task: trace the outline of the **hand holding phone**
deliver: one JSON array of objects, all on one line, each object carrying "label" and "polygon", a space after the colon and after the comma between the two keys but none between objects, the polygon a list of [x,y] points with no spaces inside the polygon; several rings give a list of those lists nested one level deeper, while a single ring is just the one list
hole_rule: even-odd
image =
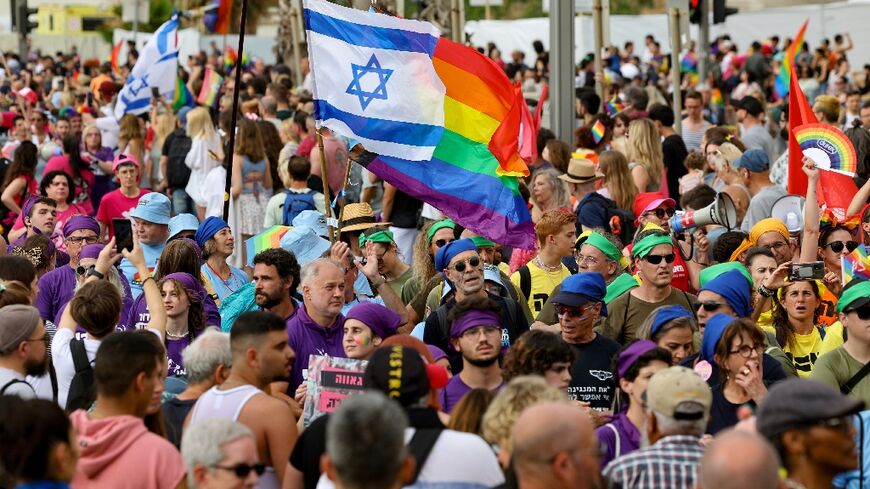
[{"label": "hand holding phone", "polygon": [[825,269],[824,262],[820,261],[805,263],[794,263],[789,266],[788,276],[790,281],[809,280],[821,280],[825,275]]},{"label": "hand holding phone", "polygon": [[133,237],[132,222],[128,219],[120,219],[116,218],[112,220],[116,251],[121,254],[124,249],[132,252],[133,246]]}]

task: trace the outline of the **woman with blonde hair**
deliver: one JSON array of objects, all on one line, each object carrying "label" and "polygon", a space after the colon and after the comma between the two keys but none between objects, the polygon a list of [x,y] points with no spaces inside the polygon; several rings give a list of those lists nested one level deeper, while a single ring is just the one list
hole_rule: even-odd
[{"label": "woman with blonde hair", "polygon": [[231,191],[232,197],[236,199],[239,219],[239,230],[243,241],[260,232],[265,217],[267,204],[272,194],[272,176],[266,156],[263,140],[255,122],[243,117],[238,124],[238,133],[233,157],[231,175],[232,184]]},{"label": "woman with blonde hair", "polygon": [[166,188],[161,185],[163,178],[161,171],[160,162],[162,151],[166,137],[176,129],[176,116],[170,112],[156,115],[156,110],[152,112],[152,122],[153,136],[150,142],[150,146],[148,154],[148,164],[152,170],[146,175],[150,180],[152,190],[161,192]]},{"label": "woman with blonde hair", "polygon": [[603,173],[604,177],[601,187],[598,192],[615,202],[620,209],[632,209],[638,190],[633,178],[625,155],[617,151],[604,151],[599,156],[599,171]]},{"label": "woman with blonde hair", "polygon": [[545,211],[562,207],[568,207],[569,203],[569,194],[565,182],[558,178],[560,174],[555,168],[542,168],[534,173],[531,187],[532,218],[534,222],[538,221]]},{"label": "woman with blonde hair", "polygon": [[185,163],[192,171],[185,191],[197,206],[197,211],[200,221],[204,220],[207,203],[209,194],[215,192],[223,192],[223,188],[208,190],[204,184],[206,177],[211,170],[221,165],[223,154],[220,137],[216,131],[208,110],[203,107],[198,107],[191,110],[187,116],[187,134],[192,140],[191,148],[185,159]]},{"label": "woman with blonde hair", "polygon": [[841,105],[837,97],[830,95],[820,95],[815,98],[812,110],[819,123],[829,125],[837,125],[839,118]]},{"label": "woman with blonde hair", "polygon": [[137,161],[142,169],[142,177],[139,183],[141,188],[150,188],[151,185],[149,177],[151,173],[151,167],[150,160],[146,160],[145,155],[145,140],[143,128],[138,117],[131,114],[126,114],[119,120],[119,139],[118,146],[120,153],[129,155]]},{"label": "woman with blonde hair", "polygon": [[665,171],[663,163],[663,157],[661,141],[661,136],[651,119],[636,119],[630,123],[626,142],[627,156],[629,163],[629,168],[639,193],[660,191],[666,198],[669,194],[664,175]]}]

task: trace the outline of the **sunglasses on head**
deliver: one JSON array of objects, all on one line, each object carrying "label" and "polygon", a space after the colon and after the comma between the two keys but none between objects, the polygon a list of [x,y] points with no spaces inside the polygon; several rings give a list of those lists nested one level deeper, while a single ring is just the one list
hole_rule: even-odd
[{"label": "sunglasses on head", "polygon": [[694,310],[699,310],[702,306],[706,312],[713,312],[719,309],[723,304],[723,303],[716,301],[694,301],[692,305]]},{"label": "sunglasses on head", "polygon": [[230,471],[234,472],[237,477],[241,479],[246,478],[253,470],[259,477],[264,473],[266,468],[265,464],[256,464],[250,465],[241,463],[233,466],[228,466],[214,465],[213,468]]},{"label": "sunglasses on head", "polygon": [[870,304],[866,304],[858,308],[854,308],[846,311],[845,310],[846,314],[853,312],[856,313],[861,320],[870,320]]},{"label": "sunglasses on head", "polygon": [[669,264],[675,262],[675,253],[664,255],[655,255],[651,254],[646,256],[644,260],[651,264],[656,265],[660,264],[663,259]]},{"label": "sunglasses on head", "polygon": [[671,208],[658,208],[647,212],[644,214],[653,214],[659,219],[663,219],[673,217],[675,214],[675,209]]},{"label": "sunglasses on head", "polygon": [[453,268],[457,272],[463,273],[466,269],[466,262],[470,267],[475,268],[479,266],[481,262],[480,257],[475,256],[465,260],[461,261],[455,264]]},{"label": "sunglasses on head", "polygon": [[825,247],[830,247],[834,253],[841,253],[845,247],[850,253],[858,247],[859,243],[855,241],[849,240],[851,241],[834,241],[826,244]]},{"label": "sunglasses on head", "polygon": [[440,248],[453,241],[455,241],[452,239],[439,239],[434,241],[434,244]]}]

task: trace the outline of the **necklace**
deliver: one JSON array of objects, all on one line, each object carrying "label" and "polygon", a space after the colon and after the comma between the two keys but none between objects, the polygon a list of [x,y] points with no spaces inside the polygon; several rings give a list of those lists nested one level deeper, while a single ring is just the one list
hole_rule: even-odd
[{"label": "necklace", "polygon": [[546,272],[550,273],[554,273],[561,270],[562,264],[560,263],[553,267],[545,265],[540,258],[540,256],[535,256],[534,262],[537,266]]},{"label": "necklace", "polygon": [[232,292],[236,290],[230,283],[234,278],[234,274],[233,276],[231,269],[229,275],[226,280],[221,276],[219,272],[207,261],[205,263],[212,272],[223,284],[225,288]]},{"label": "necklace", "polygon": [[188,329],[186,327],[185,329],[182,333],[176,334],[172,333],[167,330],[166,335],[167,339],[183,339],[187,337],[188,333]]}]

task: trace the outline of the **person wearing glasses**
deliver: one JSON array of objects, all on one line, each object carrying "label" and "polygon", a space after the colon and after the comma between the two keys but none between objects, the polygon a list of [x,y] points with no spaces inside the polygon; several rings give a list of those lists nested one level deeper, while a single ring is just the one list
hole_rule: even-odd
[{"label": "person wearing glasses", "polygon": [[[658,192],[639,193],[635,199],[633,209],[638,230],[645,230],[649,224],[657,226],[666,233],[670,233],[670,220],[675,215],[676,201]],[[674,255],[672,285],[680,290],[689,292],[690,288],[689,268],[676,245],[672,245]],[[629,244],[626,249],[631,253],[633,244]]]},{"label": "person wearing glasses", "polygon": [[783,468],[787,471],[786,487],[813,489],[833,488],[832,480],[837,474],[858,469],[860,461],[855,443],[856,430],[852,422],[852,416],[864,410],[865,403],[861,400],[846,396],[830,387],[808,379],[792,379],[771,388],[766,401],[758,410],[756,422],[757,431],[770,441],[778,451]]},{"label": "person wearing glasses", "polygon": [[76,270],[79,265],[80,253],[85,245],[97,243],[100,227],[96,220],[91,217],[83,215],[76,215],[69,218],[63,228],[63,233],[66,245],[66,251],[69,256],[69,266],[59,267],[44,275],[39,281],[39,290],[34,305],[38,309],[43,320],[54,321],[61,311],[61,307],[67,303],[72,298],[76,285]]},{"label": "person wearing glasses", "polygon": [[360,248],[364,248],[367,243],[371,242],[375,245],[378,264],[378,273],[382,276],[397,295],[400,295],[404,284],[412,278],[413,272],[412,268],[403,261],[399,254],[399,249],[394,237],[393,232],[389,230],[376,230],[375,232],[369,233],[363,233],[360,237]]},{"label": "person wearing glasses", "polygon": [[562,339],[572,347],[576,356],[571,368],[571,381],[567,391],[569,398],[580,402],[589,412],[596,426],[602,425],[605,420],[600,414],[610,409],[616,384],[612,372],[612,360],[621,346],[611,339],[597,333],[593,328],[599,317],[608,315],[608,307],[602,302],[607,291],[603,276],[594,272],[584,272],[568,277],[563,283],[560,292],[553,299],[559,318],[559,326]]},{"label": "person wearing glasses", "polygon": [[15,395],[25,399],[38,397],[35,388],[27,381],[26,376],[40,377],[47,372],[48,362],[47,334],[38,310],[29,305],[13,304],[0,308],[0,396]]},{"label": "person wearing glasses", "polygon": [[454,375],[462,369],[463,364],[461,354],[451,345],[450,324],[448,316],[453,307],[471,297],[488,298],[496,302],[499,307],[499,324],[501,328],[500,344],[501,348],[508,348],[524,333],[529,330],[528,323],[519,303],[510,298],[488,293],[486,289],[483,268],[484,263],[478,253],[476,244],[470,239],[460,239],[447,244],[438,250],[435,257],[435,266],[437,271],[441,272],[452,292],[452,297],[447,296],[442,304],[430,313],[425,322],[423,339],[426,344],[436,346],[447,353]]},{"label": "person wearing glasses", "polygon": [[671,284],[674,280],[676,262],[678,256],[671,237],[660,229],[651,229],[639,233],[631,249],[635,267],[641,282],[639,286],[631,289],[609,302],[608,306],[614,313],[608,316],[601,328],[602,334],[622,344],[627,344],[636,339],[638,328],[655,309],[664,305],[679,305],[689,310],[693,310],[692,305],[698,298]]},{"label": "person wearing glasses", "polygon": [[[852,396],[868,402],[870,398],[870,379],[867,375],[868,370],[863,367],[870,362],[870,303],[870,282],[863,280],[852,280],[846,286],[837,304],[837,311],[844,330],[849,332],[845,342],[831,351],[820,356],[814,366],[809,378],[828,385],[839,390],[843,389]],[[836,334],[830,330],[827,334]]]},{"label": "person wearing glasses", "polygon": [[185,430],[181,445],[181,453],[187,468],[188,489],[215,489],[231,487],[254,488],[258,482],[260,477],[265,471],[265,465],[260,463],[257,451],[256,439],[252,431],[243,424],[225,419],[210,419],[190,426]]}]

